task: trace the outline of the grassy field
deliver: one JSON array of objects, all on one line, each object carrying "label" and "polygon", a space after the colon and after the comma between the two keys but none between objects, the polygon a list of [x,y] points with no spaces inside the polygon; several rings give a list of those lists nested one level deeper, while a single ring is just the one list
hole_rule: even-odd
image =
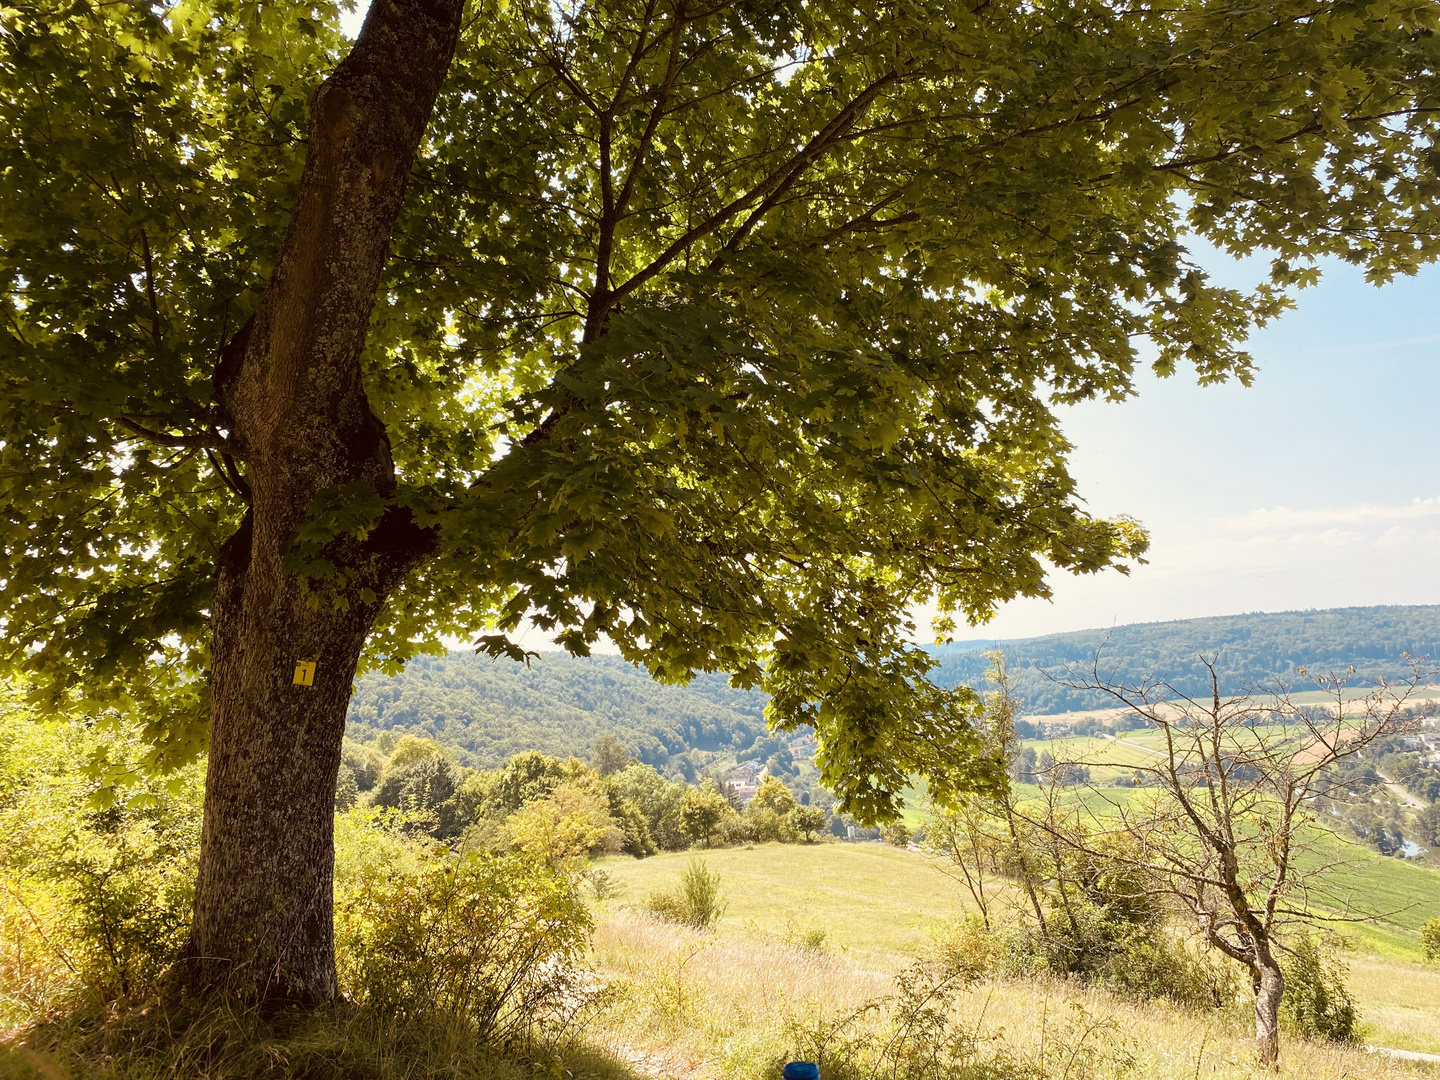
[{"label": "grassy field", "polygon": [[[820,1033],[830,1033],[830,1046],[858,1041],[882,1016],[895,986],[883,971],[857,966],[844,957],[771,942],[759,943],[729,933],[701,934],[617,910],[601,916],[594,952],[598,969],[616,990],[616,1002],[602,1018],[598,1034],[615,1058],[635,1064],[642,1075],[693,1080],[771,1080],[786,1060],[819,1058],[823,1075],[857,1075],[815,1051]],[[1186,1013],[1161,1004],[1137,1002],[1055,979],[1030,981],[982,981],[960,992],[953,1005],[954,1022],[972,1034],[978,1076],[1057,1080],[1195,1080],[1259,1080],[1262,1076],[1301,1080],[1385,1080],[1436,1075],[1430,1066],[1392,1060],[1359,1047],[1285,1040],[1279,1071],[1263,1071],[1253,1066],[1253,1046],[1243,1013]]]},{"label": "grassy field", "polygon": [[[1346,836],[1321,829],[1313,841],[1313,850],[1297,862],[1305,870],[1323,863],[1330,867],[1318,892],[1309,898],[1313,911],[1345,916],[1346,921],[1335,923],[1335,928],[1362,948],[1397,960],[1420,961],[1419,930],[1427,919],[1440,917],[1440,873],[1433,856],[1416,861],[1383,856]],[[1064,797],[1067,802],[1083,802],[1100,818],[1108,815],[1107,803],[1116,805],[1153,796],[1153,789],[1107,786],[1096,769],[1091,785],[1069,788]],[[1018,805],[1042,799],[1044,792],[1034,785],[1012,784],[1012,792]],[[1351,914],[1372,917],[1362,921],[1349,921]]]},{"label": "grassy field", "polygon": [[[815,929],[825,929],[828,944],[862,962],[898,963],[927,940],[927,927],[965,912],[957,887],[928,857],[880,843],[828,843],[807,845],[764,844],[753,848],[728,848],[694,853],[722,877],[729,904],[720,926],[725,931],[781,939]],[[638,905],[652,891],[675,888],[692,854],[663,854],[640,861],[617,856],[599,864],[623,889],[618,903]]]},{"label": "grassy field", "polygon": [[[720,878],[730,906],[714,935],[696,934],[652,921],[635,911],[650,891],[675,887],[692,854],[667,854],[640,861],[615,858],[601,864],[623,892],[599,906],[595,953],[597,971],[623,988],[625,1005],[605,1021],[622,1057],[638,1054],[657,1068],[728,1080],[764,1074],[766,1057],[800,1052],[793,1040],[815,1024],[838,1018],[891,991],[890,978],[928,942],[927,927],[965,911],[959,888],[925,856],[878,844],[768,845],[696,853]],[[1028,1061],[1045,1051],[1043,1029],[1073,1040],[1082,1029],[1134,1058],[1132,1075],[1158,1078],[1249,1077],[1249,1023],[1243,1006],[1222,1014],[1191,1014],[1055,980],[992,981],[974,987],[957,1003],[958,1015],[995,1045]],[[1391,923],[1352,934],[1351,982],[1371,1044],[1440,1054],[1440,968],[1419,964],[1416,927],[1440,900],[1435,872],[1373,857],[1356,867],[1350,882],[1380,904],[1406,896],[1422,902]],[[1398,1063],[1357,1050],[1292,1042],[1287,1045],[1285,1076],[1374,1078],[1427,1074],[1427,1066]],[[819,951],[796,946],[807,930],[824,929],[826,946]],[[1090,1075],[1105,1076],[1115,1061],[1098,1061]]]}]

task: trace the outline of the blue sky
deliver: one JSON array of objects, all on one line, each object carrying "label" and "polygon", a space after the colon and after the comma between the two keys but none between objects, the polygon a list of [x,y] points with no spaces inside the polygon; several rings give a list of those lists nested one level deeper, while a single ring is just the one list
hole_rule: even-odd
[{"label": "blue sky", "polygon": [[[1125,623],[1218,614],[1356,605],[1440,603],[1440,338],[1440,269],[1378,288],[1366,284],[1361,272],[1341,264],[1328,264],[1321,284],[1298,295],[1296,309],[1252,337],[1249,347],[1260,367],[1253,386],[1200,387],[1183,373],[1165,381],[1146,374],[1138,397],[1122,404],[1087,403],[1064,412],[1064,430],[1075,446],[1074,473],[1093,513],[1127,513],[1141,520],[1153,535],[1149,563],[1126,577],[1114,572],[1079,579],[1056,577],[1054,602],[1027,600],[1005,606],[983,634],[1012,637]],[[1240,287],[1258,279],[1263,263],[1239,264],[1213,254],[1203,260],[1215,277]]]}]

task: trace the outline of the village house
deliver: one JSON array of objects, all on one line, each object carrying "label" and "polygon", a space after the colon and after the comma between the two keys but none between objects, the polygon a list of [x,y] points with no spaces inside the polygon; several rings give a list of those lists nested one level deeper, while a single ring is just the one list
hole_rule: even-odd
[{"label": "village house", "polygon": [[726,778],[727,785],[741,803],[748,802],[757,790],[761,779],[766,773],[765,766],[759,762],[745,762],[730,771]]}]

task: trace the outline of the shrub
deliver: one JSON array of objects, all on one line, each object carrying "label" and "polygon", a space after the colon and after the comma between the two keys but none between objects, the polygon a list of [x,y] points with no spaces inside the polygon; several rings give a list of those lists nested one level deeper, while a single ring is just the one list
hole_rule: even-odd
[{"label": "shrub", "polygon": [[829,938],[828,932],[823,928],[812,926],[803,926],[788,918],[781,935],[781,940],[788,945],[806,952],[819,953],[826,951]]},{"label": "shrub", "polygon": [[911,832],[903,822],[897,821],[885,826],[882,832],[883,839],[890,845],[903,848],[909,844],[911,839]]},{"label": "shrub", "polygon": [[1358,1011],[1346,985],[1348,968],[1339,954],[1341,942],[1331,934],[1323,937],[1306,932],[1299,935],[1289,944],[1290,959],[1284,965],[1285,989],[1281,1005],[1281,1020],[1295,1033],[1308,1038],[1342,1042],[1355,1041],[1358,1024]]},{"label": "shrub", "polygon": [[947,977],[969,982],[987,975],[1027,976],[1045,973],[1070,975],[1127,995],[1148,1000],[1162,998],[1189,1009],[1223,1008],[1234,1000],[1240,987],[1233,966],[1208,951],[1167,935],[1159,925],[1117,923],[1103,919],[1093,907],[1075,905],[1079,935],[1064,920],[1055,919],[1048,939],[1033,930],[988,930],[977,916],[942,925],[936,932],[929,958]]},{"label": "shrub", "polygon": [[743,813],[733,819],[735,826],[725,830],[725,836],[728,840],[732,835],[741,842],[759,843],[782,842],[792,839],[786,816],[775,810],[755,804],[753,800]]},{"label": "shrub", "polygon": [[932,958],[945,976],[967,982],[974,981],[999,969],[1000,938],[986,928],[978,916],[971,915],[936,927],[933,933]]},{"label": "shrub", "polygon": [[521,854],[482,854],[453,859],[438,854],[411,865],[368,867],[336,901],[336,943],[342,990],[357,1003],[401,1020],[444,1018],[463,1024],[478,1037],[496,1046],[522,1046],[566,1022],[582,1000],[575,967],[587,944],[591,922],[580,892],[581,878]]},{"label": "shrub", "polygon": [[556,787],[548,796],[530,801],[506,820],[503,830],[513,844],[535,858],[553,865],[591,855],[614,854],[621,850],[626,837],[608,812],[606,800],[600,795],[569,783]]},{"label": "shrub", "polygon": [[1198,1009],[1223,1008],[1236,999],[1240,987],[1234,967],[1210,950],[1193,948],[1160,932],[1140,931],[1126,936],[1094,977],[1095,981],[1112,989],[1143,999],[1165,998],[1178,1005]]},{"label": "shrub", "polygon": [[1440,917],[1434,917],[1427,920],[1424,924],[1421,931],[1421,943],[1427,961],[1440,960]]},{"label": "shrub", "polygon": [[679,890],[653,893],[645,902],[644,908],[656,917],[700,930],[711,930],[723,915],[727,905],[720,892],[720,875],[709,871],[703,860],[691,858],[682,877]]},{"label": "shrub", "polygon": [[99,999],[150,993],[175,956],[188,931],[201,819],[202,768],[192,765],[161,781],[133,777],[124,801],[103,805],[106,794],[85,772],[86,763],[105,756],[133,760],[139,749],[118,733],[102,733],[79,726],[25,720],[13,725],[0,743],[0,1024],[29,1019],[88,993]]},{"label": "shrub", "polygon": [[603,902],[621,894],[624,888],[623,884],[615,879],[611,874],[597,867],[591,867],[585,872],[584,876],[589,883],[596,899]]}]

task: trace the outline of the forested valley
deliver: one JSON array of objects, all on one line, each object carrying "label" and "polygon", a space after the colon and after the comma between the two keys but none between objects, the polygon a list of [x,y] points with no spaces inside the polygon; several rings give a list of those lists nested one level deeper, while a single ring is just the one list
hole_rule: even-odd
[{"label": "forested valley", "polygon": [[[451,747],[462,764],[494,769],[515,753],[529,750],[588,759],[599,736],[615,735],[637,759],[672,777],[693,781],[709,767],[730,762],[764,735],[764,694],[731,688],[723,675],[700,675],[687,686],[663,685],[615,656],[574,657],[561,652],[543,652],[526,662],[455,652],[445,657],[418,657],[398,676],[370,673],[359,678],[348,712],[349,737],[367,743],[384,731],[416,734]],[[1130,684],[1163,677],[1180,693],[1206,693],[1201,656],[1215,658],[1224,693],[1273,692],[1280,683],[1298,691],[1310,685],[1299,667],[1324,675],[1355,667],[1352,686],[1405,675],[1403,655],[1440,657],[1440,605],[1340,609],[1183,620],[1008,641],[973,640],[933,648],[933,680],[945,686],[984,686],[990,663],[985,653],[996,648],[1005,654],[1026,717],[1095,709],[1111,704],[1103,695],[1065,685],[1066,670],[1088,671],[1097,658],[1101,675]]]}]

